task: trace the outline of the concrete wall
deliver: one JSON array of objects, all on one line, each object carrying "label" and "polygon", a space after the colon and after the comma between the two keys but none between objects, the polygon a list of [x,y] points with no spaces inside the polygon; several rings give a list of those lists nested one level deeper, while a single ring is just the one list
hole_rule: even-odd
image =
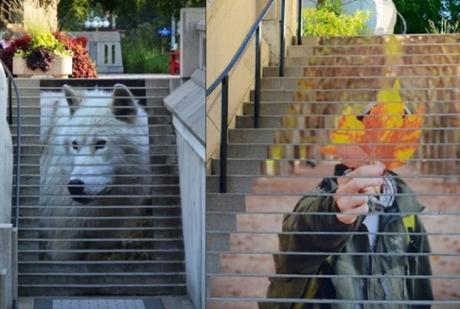
[{"label": "concrete wall", "polygon": [[184,9],[181,9],[181,30],[182,32],[180,37],[181,41],[180,45],[181,59],[181,77],[188,78],[198,69],[203,69],[202,64],[202,47],[203,43],[201,42],[203,33],[200,29],[200,23],[204,21],[206,12],[204,8],[188,8]]},{"label": "concrete wall", "polygon": [[205,271],[205,264],[203,260],[203,252],[205,248],[203,233],[205,225],[205,165],[205,147],[201,145],[183,128],[179,129],[179,124],[175,121],[175,125],[177,136],[177,142],[179,163],[180,181],[182,204],[182,211],[184,238],[184,244],[186,256],[187,284],[188,292],[196,308],[203,308],[202,296],[204,280],[203,275]]},{"label": "concrete wall", "polygon": [[186,265],[187,289],[195,308],[204,308],[205,260],[205,174],[205,84],[205,71],[197,70],[192,75],[191,79],[178,88],[165,99],[166,106],[173,115],[173,121],[176,133],[177,148],[179,168],[182,220]]},{"label": "concrete wall", "polygon": [[[280,49],[279,44],[279,35],[280,27],[279,22],[281,15],[281,0],[276,0],[275,4],[269,12],[264,20],[264,29],[263,36],[269,45],[270,55],[270,59],[269,57],[270,64],[275,65],[279,64],[279,53]],[[285,41],[286,47],[295,43],[297,28],[297,8],[298,0],[286,0],[286,10],[285,19],[286,23],[285,34]]]},{"label": "concrete wall", "polygon": [[[235,53],[240,46],[244,38],[267,2],[267,0],[248,1],[244,0],[207,0],[207,87],[213,82],[228,64]],[[249,92],[253,89],[255,62],[254,39],[249,47],[231,73],[229,89],[229,125],[233,128],[235,116],[241,113],[242,102],[249,101]],[[280,0],[277,0],[263,22],[262,34],[263,38],[262,49],[262,65],[278,64],[279,46],[279,28]],[[220,138],[221,91],[219,86],[207,99],[207,160],[217,157]],[[296,32],[296,10],[297,0],[286,0],[287,5],[286,12],[286,44],[290,45]]]},{"label": "concrete wall", "polygon": [[0,284],[0,298],[3,302],[4,307],[1,306],[2,302],[0,302],[0,309],[12,309],[13,297],[14,297],[13,278],[14,278],[13,273],[14,269],[13,264],[13,230],[11,224],[0,224],[0,281],[3,281]]},{"label": "concrete wall", "polygon": [[6,119],[8,99],[8,91],[7,80],[2,66],[0,64],[0,223],[10,223],[11,219],[12,184],[13,158],[12,140],[8,124]]}]

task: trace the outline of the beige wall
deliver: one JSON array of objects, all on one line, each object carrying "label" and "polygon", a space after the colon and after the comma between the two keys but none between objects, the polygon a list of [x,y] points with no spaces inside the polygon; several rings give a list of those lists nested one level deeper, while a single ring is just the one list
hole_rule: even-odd
[{"label": "beige wall", "polygon": [[[207,82],[208,86],[215,80],[229,62],[239,47],[255,20],[268,0],[207,0]],[[249,94],[254,82],[254,43],[253,41],[230,75],[229,120],[231,128],[233,124],[235,116],[241,113],[242,103],[249,101]],[[215,158],[218,154],[218,150],[220,139],[221,92],[219,87],[207,99],[207,159]],[[278,24],[279,8],[279,0],[276,2],[264,21],[262,33],[264,40],[262,52],[262,62],[265,67],[270,62],[277,64],[279,28]],[[289,45],[290,39],[295,32],[295,27],[290,26],[295,20],[295,10],[296,0],[287,0],[286,14],[288,23],[286,40]]]},{"label": "beige wall", "polygon": [[[279,33],[280,27],[279,23],[280,13],[280,0],[277,0],[272,9],[268,13],[264,20],[264,28],[265,30],[263,34],[264,38],[270,46],[270,56],[269,60],[272,65],[277,65],[279,62]],[[286,23],[286,28],[285,30],[286,34],[285,41],[286,47],[293,44],[295,40],[297,29],[297,0],[286,0],[286,13],[285,17]]]},{"label": "beige wall", "polygon": [[[230,61],[242,42],[255,20],[257,13],[256,1],[252,0],[213,0],[207,2],[207,82],[208,86],[216,79]],[[229,98],[229,119],[232,120],[237,113],[240,113],[242,103],[249,100],[249,91],[253,88],[254,72],[254,45],[253,41],[230,75]],[[221,93],[220,87],[213,92],[207,99],[207,159],[214,157],[218,154],[218,146],[220,137]]]}]

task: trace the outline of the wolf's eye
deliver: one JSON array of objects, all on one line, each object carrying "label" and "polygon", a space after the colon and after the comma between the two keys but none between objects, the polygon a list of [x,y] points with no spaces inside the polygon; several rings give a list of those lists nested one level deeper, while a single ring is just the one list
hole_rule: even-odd
[{"label": "wolf's eye", "polygon": [[105,148],[105,147],[107,143],[107,141],[102,139],[98,140],[97,140],[95,145],[95,149],[98,150]]},{"label": "wolf's eye", "polygon": [[72,147],[74,150],[78,150],[79,146],[77,141],[75,140],[73,141],[72,142]]}]

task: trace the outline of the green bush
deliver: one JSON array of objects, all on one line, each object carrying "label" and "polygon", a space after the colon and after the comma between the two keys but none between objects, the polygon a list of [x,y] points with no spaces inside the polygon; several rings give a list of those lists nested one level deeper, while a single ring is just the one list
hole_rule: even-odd
[{"label": "green bush", "polygon": [[368,29],[366,23],[370,16],[369,13],[362,11],[358,11],[353,15],[337,14],[333,11],[326,8],[320,8],[318,9],[310,8],[305,9],[303,14],[304,20],[304,35],[321,37],[342,36],[348,36],[363,35],[367,33]]},{"label": "green bush", "polygon": [[124,63],[125,73],[167,73],[168,71],[169,56],[165,52],[167,44],[165,40],[158,38],[155,32],[155,28],[149,24],[143,24],[125,33],[121,43],[122,47],[123,65]]}]

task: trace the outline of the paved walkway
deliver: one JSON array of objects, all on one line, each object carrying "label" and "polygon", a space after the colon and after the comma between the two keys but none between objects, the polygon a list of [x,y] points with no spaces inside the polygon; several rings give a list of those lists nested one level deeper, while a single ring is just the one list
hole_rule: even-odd
[{"label": "paved walkway", "polygon": [[[53,307],[48,309],[117,309],[157,309],[154,307],[148,308],[144,306],[143,299],[150,299],[149,297],[114,297],[113,299],[109,298],[95,298],[81,297],[82,301],[76,301],[64,300],[68,298],[58,297],[60,301],[55,303]],[[185,296],[166,296],[164,297],[157,297],[152,299],[161,299],[164,309],[195,309],[192,304],[189,298]],[[19,309],[34,309],[34,302],[35,298],[24,297],[19,299]],[[73,300],[78,299],[77,297],[68,297]],[[72,303],[71,306],[68,304]]]}]

